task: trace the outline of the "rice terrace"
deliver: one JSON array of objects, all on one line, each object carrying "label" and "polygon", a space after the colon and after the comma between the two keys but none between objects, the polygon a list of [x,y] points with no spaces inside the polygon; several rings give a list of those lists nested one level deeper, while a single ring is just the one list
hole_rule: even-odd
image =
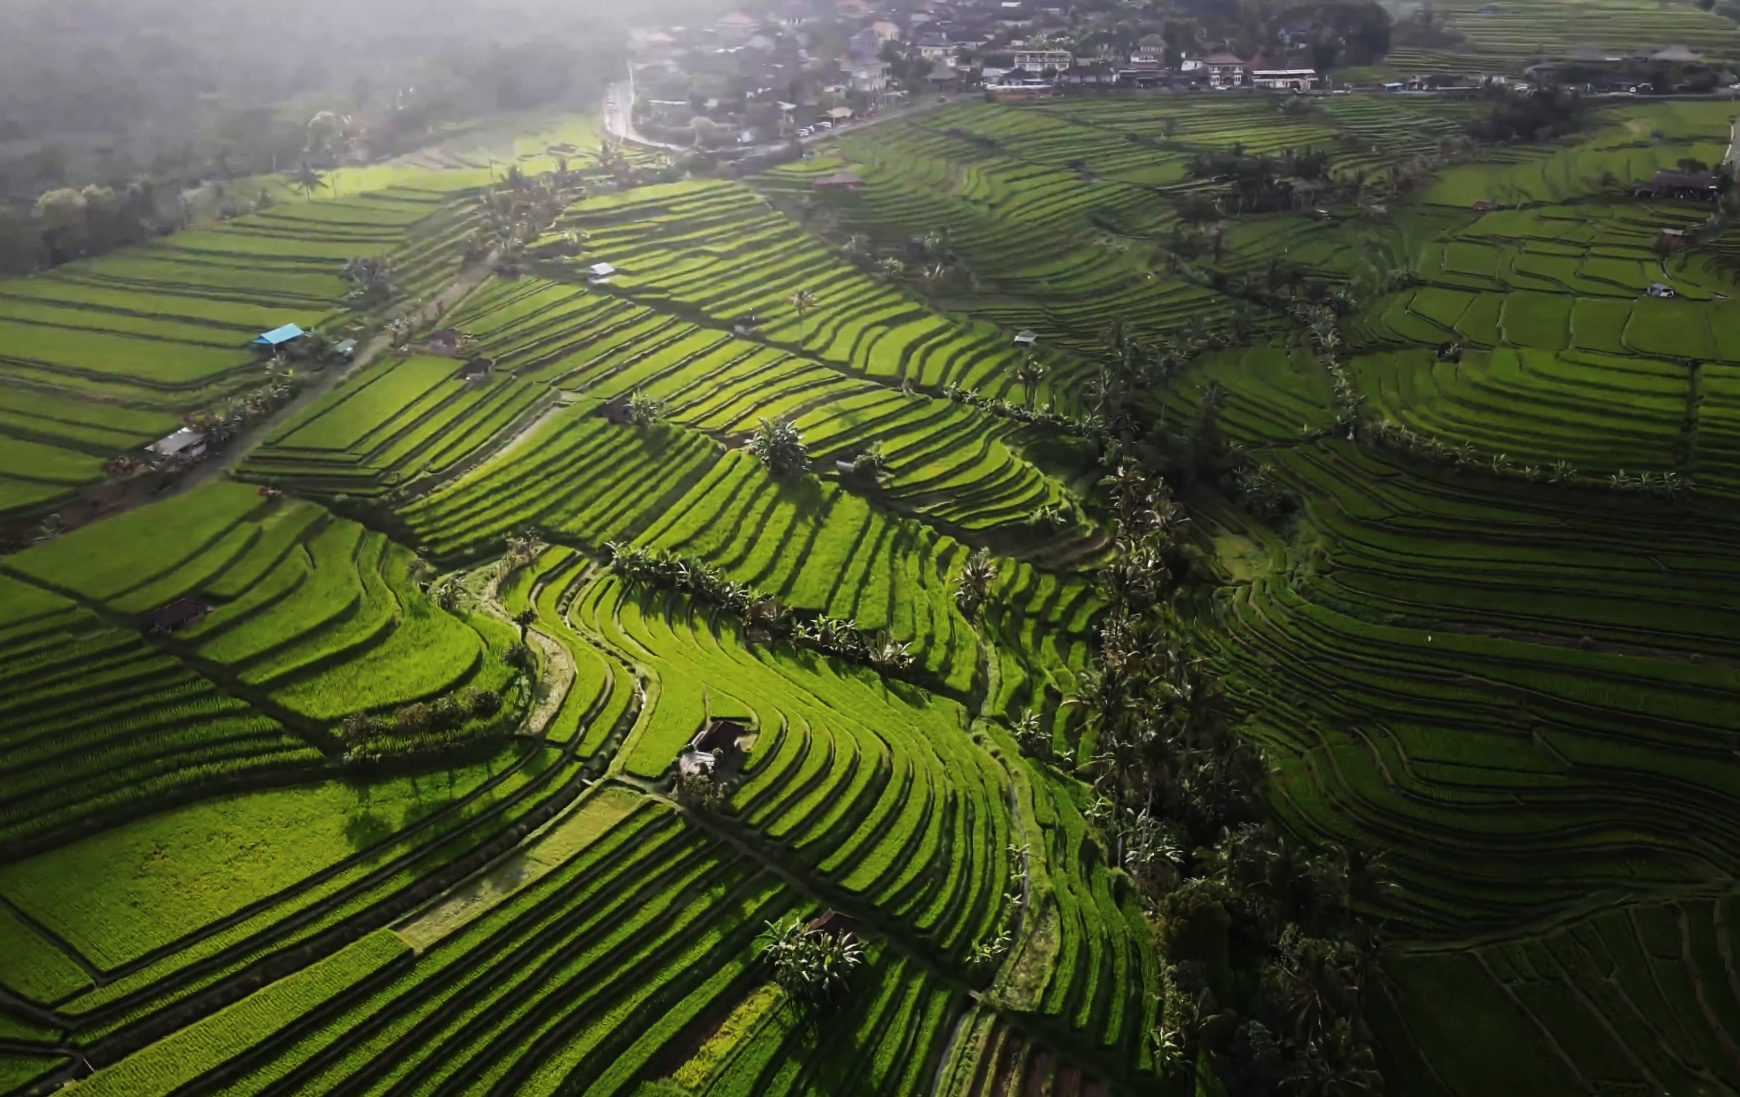
[{"label": "rice terrace", "polygon": [[1740,1094],[1740,234],[1740,5],[1676,0],[1077,4],[799,0],[763,7],[673,0],[623,15],[582,94],[457,119],[404,90],[297,122],[300,165],[184,180],[176,223],[119,233],[153,199],[97,186],[53,188],[18,216],[30,253],[0,292],[0,1097],[575,1094],[633,1097],[1023,1097],[1323,1095],[1698,1097]]}]

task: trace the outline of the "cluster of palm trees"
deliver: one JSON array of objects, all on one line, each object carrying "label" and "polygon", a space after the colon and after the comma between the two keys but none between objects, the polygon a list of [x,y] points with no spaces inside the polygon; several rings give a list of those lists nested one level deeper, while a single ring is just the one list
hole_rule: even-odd
[{"label": "cluster of palm trees", "polygon": [[366,310],[383,305],[393,298],[395,290],[387,259],[383,257],[357,257],[348,261],[343,268],[342,277],[349,288],[346,297],[347,304],[353,309]]},{"label": "cluster of palm trees", "polygon": [[1575,465],[1561,458],[1551,464],[1524,464],[1513,461],[1507,453],[1483,454],[1470,442],[1452,445],[1434,436],[1422,434],[1405,425],[1386,419],[1372,423],[1365,432],[1365,438],[1375,445],[1441,464],[1449,465],[1460,471],[1473,470],[1487,471],[1494,475],[1517,478],[1533,483],[1564,485],[1604,486],[1617,490],[1646,494],[1662,498],[1673,498],[1695,486],[1689,478],[1676,471],[1630,473],[1622,469],[1604,478],[1583,476]]},{"label": "cluster of palm trees", "polygon": [[189,413],[183,417],[184,425],[205,435],[209,451],[220,449],[240,434],[248,425],[269,415],[290,399],[300,387],[301,379],[292,367],[273,366],[268,370],[266,383],[229,398],[219,405]]},{"label": "cluster of palm trees", "polygon": [[1046,367],[1036,364],[1032,372],[1018,366],[1015,376],[1017,382],[1029,386],[1027,404],[1020,404],[1004,399],[984,396],[975,389],[964,389],[952,382],[943,388],[942,395],[951,402],[964,404],[995,415],[1026,423],[1041,423],[1058,427],[1068,427],[1072,422],[1051,407],[1037,408],[1033,406],[1033,388],[1044,378]]},{"label": "cluster of palm trees", "polygon": [[547,546],[535,528],[527,527],[508,536],[504,542],[504,555],[497,563],[492,578],[495,589],[499,590],[502,584],[517,571],[531,564]]},{"label": "cluster of palm trees", "polygon": [[666,402],[648,395],[641,389],[636,388],[624,405],[624,414],[628,422],[635,426],[644,428],[652,425],[662,417],[666,406]]},{"label": "cluster of palm trees", "polygon": [[573,181],[564,161],[558,171],[536,176],[528,176],[516,165],[510,166],[501,181],[487,189],[478,199],[478,210],[482,223],[469,240],[466,258],[468,264],[493,252],[505,266],[515,266],[523,256],[524,249],[556,222],[565,207],[578,197],[584,197],[584,188]]},{"label": "cluster of palm trees", "polygon": [[714,606],[736,618],[753,637],[757,632],[786,637],[794,644],[851,662],[870,666],[888,675],[910,671],[915,660],[912,643],[895,640],[887,632],[871,633],[859,628],[855,620],[823,616],[803,617],[789,612],[772,596],[729,578],[704,561],[653,550],[629,541],[606,541],[612,568],[631,586],[675,591]]},{"label": "cluster of palm trees", "polygon": [[947,229],[939,229],[917,238],[917,255],[909,256],[910,262],[897,256],[881,254],[868,234],[849,233],[840,244],[841,255],[874,276],[889,282],[899,282],[911,277],[921,284],[925,290],[934,293],[946,288],[950,282],[964,278],[976,285],[976,280],[952,245],[952,239]]},{"label": "cluster of palm trees", "polygon": [[1237,142],[1222,152],[1197,152],[1186,167],[1192,177],[1217,183],[1224,189],[1212,199],[1222,208],[1236,214],[1272,212],[1310,208],[1320,201],[1334,197],[1346,189],[1329,175],[1330,154],[1315,149],[1289,150],[1279,158],[1252,153]]},{"label": "cluster of palm trees", "polygon": [[769,963],[775,980],[796,1003],[813,1008],[824,1005],[846,989],[853,974],[864,964],[863,948],[854,935],[809,928],[795,917],[777,922],[769,921],[758,939],[761,957]]},{"label": "cluster of palm trees", "polygon": [[782,417],[760,419],[755,430],[746,441],[747,450],[777,477],[802,473],[808,466],[808,453],[800,432],[789,419]]},{"label": "cluster of palm trees", "polygon": [[469,744],[485,734],[507,734],[507,726],[489,723],[503,708],[503,697],[493,689],[470,687],[461,694],[445,694],[430,702],[413,702],[398,709],[388,718],[364,712],[352,713],[343,719],[339,732],[346,763],[371,763],[397,757],[441,751]]},{"label": "cluster of palm trees", "polygon": [[1029,847],[1024,843],[1006,846],[1006,882],[997,930],[992,936],[977,943],[968,958],[968,966],[974,971],[983,975],[993,974],[1013,947],[1022,916],[1026,909],[1028,897],[1028,881]]},{"label": "cluster of palm trees", "polygon": [[[1163,482],[1126,457],[1104,477],[1115,515],[1115,556],[1100,577],[1109,604],[1100,629],[1098,658],[1065,704],[1080,711],[1073,769],[1093,790],[1087,816],[1102,832],[1112,860],[1127,872],[1160,926],[1156,944],[1164,960],[1162,1018],[1153,1040],[1163,1065],[1181,1075],[1206,1056],[1226,1093],[1313,1095],[1379,1092],[1363,1018],[1364,992],[1376,974],[1375,940],[1360,915],[1386,901],[1382,862],[1340,849],[1310,856],[1267,828],[1262,804],[1268,769],[1260,750],[1237,731],[1210,662],[1189,650],[1175,594],[1188,573],[1187,519]],[[1039,759],[1049,757],[1052,744],[1036,714],[1024,714],[1014,729],[1018,744]]]},{"label": "cluster of palm trees", "polygon": [[1352,438],[1362,413],[1364,397],[1339,354],[1346,344],[1341,334],[1339,314],[1331,305],[1308,305],[1294,309],[1294,320],[1305,330],[1317,358],[1331,377],[1336,428],[1348,430]]}]

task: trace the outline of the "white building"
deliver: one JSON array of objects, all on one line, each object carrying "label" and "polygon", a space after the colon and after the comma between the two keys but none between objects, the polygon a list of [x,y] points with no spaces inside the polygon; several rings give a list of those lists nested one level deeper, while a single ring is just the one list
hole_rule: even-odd
[{"label": "white building", "polygon": [[1074,61],[1073,55],[1069,51],[1061,50],[1023,50],[1014,53],[1014,69],[1029,73],[1041,73],[1048,69],[1060,72],[1071,67]]},{"label": "white building", "polygon": [[1317,86],[1318,76],[1314,69],[1275,69],[1273,70],[1252,70],[1250,74],[1253,86],[1264,89],[1303,92],[1310,90]]}]

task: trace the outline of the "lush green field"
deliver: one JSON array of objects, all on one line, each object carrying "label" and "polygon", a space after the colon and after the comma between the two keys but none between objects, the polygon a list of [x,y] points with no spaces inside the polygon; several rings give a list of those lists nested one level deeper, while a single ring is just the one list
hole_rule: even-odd
[{"label": "lush green field", "polygon": [[350,322],[341,272],[347,259],[387,256],[400,297],[410,298],[441,286],[455,274],[472,210],[469,194],[490,181],[487,173],[415,168],[352,179],[340,172],[313,201],[284,199],[269,209],[23,279],[0,280],[0,383],[8,392],[0,417],[0,519],[42,511],[103,479],[103,464],[114,456],[133,453],[178,427],[181,416],[218,407],[231,396],[260,388],[269,378],[250,342],[260,332],[288,323],[330,331]]},{"label": "lush green field", "polygon": [[[759,177],[618,189],[600,179],[559,220],[584,253],[483,282],[444,313],[491,372],[462,382],[456,358],[386,355],[275,424],[232,478],[167,496],[0,560],[0,1094],[440,1093],[819,1094],[1216,1093],[1207,1063],[1165,1074],[1159,1027],[1193,972],[1165,962],[1165,923],[1109,834],[1081,704],[1107,599],[1107,521],[1092,434],[1108,320],[1192,351],[1130,400],[1151,425],[1236,446],[1294,506],[1277,517],[1176,474],[1190,529],[1177,612],[1272,771],[1263,807],[1291,844],[1380,854],[1396,889],[1358,902],[1386,943],[1366,1003],[1391,1094],[1719,1093],[1740,1089],[1739,799],[1740,381],[1731,233],[1667,255],[1660,229],[1698,230],[1708,206],[1631,200],[1628,189],[1685,157],[1719,159],[1731,115],[1723,103],[1602,107],[1575,139],[1472,153],[1452,139],[1477,106],[1397,97],[1328,97],[1295,114],[1262,97],[1103,97],[1015,106],[956,104],[867,128]],[[547,169],[555,143],[590,149],[589,122],[556,115],[511,133],[485,127],[414,163],[336,174],[328,194],[0,288],[0,371],[42,380],[0,411],[0,488],[40,501],[89,481],[101,456],[173,424],[180,400],[245,378],[252,329],[336,312],[344,258],[395,252],[420,287],[450,277],[478,158]],[[1210,187],[1189,165],[1234,143],[1253,156],[1317,147],[1340,196],[1261,215],[1223,211],[1211,245],[1176,209]],[[769,921],[833,909],[859,919],[867,959],[826,1015],[810,1018],[772,982],[756,941]],[[375,760],[347,749],[368,717],[393,730],[476,691],[496,697],[503,734]],[[1673,34],[1715,53],[1739,37],[1688,5],[1626,6],[1586,5],[1590,36]],[[876,667],[781,637],[767,622],[773,606],[909,649],[911,665]],[[683,748],[721,719],[746,732],[707,803],[674,779]],[[808,467],[776,476],[744,444],[761,420],[779,417],[802,434]],[[680,557],[683,580],[665,588],[610,566],[627,545]],[[1512,55],[1540,11],[1507,5],[1483,38],[1474,59]],[[1299,284],[1344,288],[1332,363]],[[983,607],[963,611],[954,578],[981,547],[994,568]],[[603,412],[626,396],[658,405],[655,423],[616,424]],[[165,634],[151,616],[182,598],[205,612]],[[845,168],[868,185],[834,194],[808,184]],[[1011,341],[1024,327],[1041,334],[1031,362]],[[874,445],[881,474],[849,468]]]}]

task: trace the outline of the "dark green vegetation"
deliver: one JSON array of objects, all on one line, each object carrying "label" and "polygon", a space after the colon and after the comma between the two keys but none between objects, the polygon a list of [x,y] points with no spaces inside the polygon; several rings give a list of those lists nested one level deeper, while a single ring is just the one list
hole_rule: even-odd
[{"label": "dark green vegetation", "polygon": [[[1731,336],[1731,239],[1703,231],[1714,207],[1626,197],[1657,168],[1722,157],[1726,110],[1688,103],[1595,110],[1566,142],[1478,152],[1461,135],[1483,106],[1347,96],[1282,113],[1263,99],[1202,98],[957,106],[886,122],[755,179],[616,188],[596,172],[519,275],[482,281],[439,320],[471,337],[462,356],[384,355],[267,432],[236,474],[0,559],[6,762],[0,769],[0,1062],[6,1092],[245,1093],[975,1094],[1372,1092],[1417,1094],[1718,1092],[1739,1088],[1735,797],[1740,349]],[[478,180],[431,172],[447,195],[356,249],[296,261],[335,303],[344,259],[388,252],[423,295],[457,270]],[[0,288],[19,300],[164,254],[157,245]],[[381,195],[284,207],[299,222],[415,200],[403,177]],[[145,627],[181,598],[205,611],[172,631]],[[845,168],[869,185],[826,193],[809,182]]]}]

